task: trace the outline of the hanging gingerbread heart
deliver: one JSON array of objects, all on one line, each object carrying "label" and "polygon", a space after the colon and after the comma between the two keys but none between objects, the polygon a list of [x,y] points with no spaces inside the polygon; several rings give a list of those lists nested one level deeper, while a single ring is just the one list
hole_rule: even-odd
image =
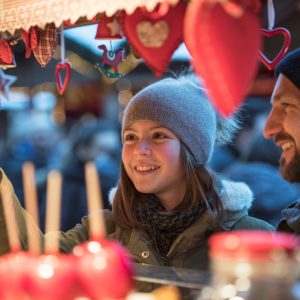
[{"label": "hanging gingerbread heart", "polygon": [[242,8],[238,3],[230,1],[212,0],[201,0],[197,1],[191,1],[187,9],[184,27],[184,39],[187,47],[192,57],[192,63],[197,74],[202,77],[210,95],[211,100],[222,115],[227,116],[233,113],[246,96],[257,69],[257,52],[260,47],[260,26],[258,17],[250,10]]},{"label": "hanging gingerbread heart", "polygon": [[[146,64],[149,66],[157,77],[161,76],[168,65],[172,55],[182,41],[183,37],[183,21],[186,8],[186,2],[181,1],[174,7],[169,7],[168,3],[157,4],[159,5],[153,12],[149,12],[142,8],[139,8],[131,15],[122,14],[121,21],[123,32],[127,39],[138,56],[144,59]],[[165,8],[168,4],[168,9]]]},{"label": "hanging gingerbread heart", "polygon": [[[63,95],[64,93],[65,92],[70,80],[71,70],[71,65],[69,62],[65,62],[63,63],[58,63],[56,66],[55,71],[56,83],[59,95]],[[64,80],[63,77],[63,73],[65,73]]]},{"label": "hanging gingerbread heart", "polygon": [[47,24],[45,30],[38,29],[38,38],[37,45],[33,51],[36,59],[42,67],[44,67],[48,64],[52,57],[55,49],[57,45],[57,30],[54,24],[52,22],[51,24]]},{"label": "hanging gingerbread heart", "polygon": [[261,51],[259,51],[259,57],[261,61],[269,70],[273,70],[276,66],[281,60],[287,52],[290,46],[291,42],[291,34],[286,28],[280,27],[269,30],[265,29],[261,29],[261,34],[264,36],[269,38],[278,35],[282,35],[284,39],[284,42],[279,52],[275,57],[273,60],[268,59],[265,54]]}]

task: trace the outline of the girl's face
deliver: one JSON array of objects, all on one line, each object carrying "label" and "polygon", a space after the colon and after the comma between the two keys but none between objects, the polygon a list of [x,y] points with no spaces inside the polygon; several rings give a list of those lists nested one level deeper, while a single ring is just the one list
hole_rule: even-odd
[{"label": "girl's face", "polygon": [[137,121],[125,130],[123,138],[124,142],[122,153],[122,159],[126,172],[137,190],[142,193],[153,193],[160,199],[166,210],[171,210],[181,202],[184,197],[186,189],[186,182],[182,156],[180,142],[176,135],[159,123],[152,121]]}]

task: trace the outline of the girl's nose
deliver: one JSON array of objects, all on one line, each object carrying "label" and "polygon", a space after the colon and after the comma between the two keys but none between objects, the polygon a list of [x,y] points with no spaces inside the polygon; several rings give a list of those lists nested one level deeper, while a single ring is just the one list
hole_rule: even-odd
[{"label": "girl's nose", "polygon": [[149,144],[145,139],[141,139],[137,144],[135,149],[137,154],[142,155],[150,155],[151,153],[151,148]]},{"label": "girl's nose", "polygon": [[280,119],[279,115],[276,115],[272,109],[266,121],[265,126],[263,132],[263,134],[266,139],[270,139],[277,135],[282,129],[281,119]]}]

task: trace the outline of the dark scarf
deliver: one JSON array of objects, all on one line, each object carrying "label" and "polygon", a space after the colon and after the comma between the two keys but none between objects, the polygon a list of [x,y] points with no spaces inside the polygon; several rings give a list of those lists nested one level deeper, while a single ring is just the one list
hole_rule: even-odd
[{"label": "dark scarf", "polygon": [[145,230],[151,238],[155,246],[160,253],[166,264],[167,264],[166,256],[172,244],[178,235],[186,229],[199,218],[199,217],[206,209],[205,205],[201,200],[191,208],[186,210],[180,211],[167,212],[162,205],[157,197],[153,195],[140,195],[136,202],[135,212],[140,223],[144,226]]}]

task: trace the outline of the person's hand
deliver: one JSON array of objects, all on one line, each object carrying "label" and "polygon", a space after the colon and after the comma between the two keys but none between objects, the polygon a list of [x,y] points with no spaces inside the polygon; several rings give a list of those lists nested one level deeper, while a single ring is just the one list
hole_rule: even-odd
[{"label": "person's hand", "polygon": [[279,231],[288,231],[296,234],[300,233],[300,200],[298,200],[298,201],[292,204],[287,208],[282,211],[282,216],[283,214],[284,219],[279,223],[278,228]]}]

